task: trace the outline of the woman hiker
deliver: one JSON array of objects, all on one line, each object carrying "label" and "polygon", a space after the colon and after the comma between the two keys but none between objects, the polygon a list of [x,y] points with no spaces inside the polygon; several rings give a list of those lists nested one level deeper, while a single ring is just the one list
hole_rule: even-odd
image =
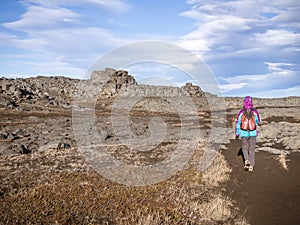
[{"label": "woman hiker", "polygon": [[252,172],[255,165],[255,153],[256,137],[258,133],[257,128],[260,121],[260,117],[258,111],[253,107],[252,103],[252,99],[249,95],[244,98],[244,107],[239,113],[236,120],[236,127],[235,132],[236,138],[237,138],[241,137],[242,141],[242,151],[244,156],[245,162],[244,169],[249,171]]}]

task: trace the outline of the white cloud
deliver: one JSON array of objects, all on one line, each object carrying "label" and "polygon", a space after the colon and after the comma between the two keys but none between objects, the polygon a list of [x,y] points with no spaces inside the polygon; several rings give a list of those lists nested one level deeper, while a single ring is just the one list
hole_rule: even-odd
[{"label": "white cloud", "polygon": [[275,64],[269,63],[271,72],[267,74],[251,75],[252,74],[246,75],[241,75],[224,78],[222,79],[227,83],[220,85],[221,90],[222,90],[224,95],[230,96],[234,95],[241,96],[248,95],[259,96],[259,93],[264,93],[263,98],[267,92],[271,97],[272,92],[277,93],[275,97],[279,97],[280,92],[282,97],[288,92],[282,92],[282,90],[285,90],[295,86],[299,86],[300,84],[299,75],[300,77],[300,71],[292,71],[284,68],[278,69],[278,67],[282,67],[284,65],[273,63]]},{"label": "white cloud", "polygon": [[131,6],[123,1],[117,0],[109,0],[111,1],[103,0],[87,0],[87,3],[90,3],[96,5],[105,7],[109,9],[111,9],[118,12],[128,12]]},{"label": "white cloud", "polygon": [[26,4],[42,5],[41,6],[53,8],[59,7],[70,6],[93,7],[98,7],[110,10],[116,12],[121,13],[128,12],[130,9],[130,5],[127,3],[123,1],[119,0],[108,0],[110,1],[104,0],[54,0],[48,1],[50,0],[24,0],[22,1]]},{"label": "white cloud", "polygon": [[54,27],[63,26],[67,26],[73,23],[79,23],[78,19],[80,15],[68,9],[64,8],[49,8],[38,6],[29,6],[26,13],[22,15],[20,20],[15,21],[2,24],[5,28],[12,29],[24,32],[29,32],[32,30],[50,29]]},{"label": "white cloud", "polygon": [[212,52],[216,50],[227,51],[225,52],[231,51],[237,49],[238,45],[243,46],[244,38],[239,38],[235,33],[240,33],[240,37],[242,37],[243,33],[252,28],[247,24],[252,22],[251,20],[238,17],[231,16],[225,15],[226,16],[221,16],[212,20],[199,25],[197,29],[181,37],[178,44],[189,50],[195,52],[200,53],[201,56],[206,53]]},{"label": "white cloud", "polygon": [[30,32],[30,36],[25,38],[21,37],[14,36],[10,37],[9,42],[13,45],[24,50],[32,52],[43,52],[44,54],[55,55],[61,55],[77,57],[80,55],[85,58],[88,55],[98,53],[100,49],[106,51],[114,46],[124,44],[125,42],[117,38],[107,30],[101,28],[93,27],[84,27],[80,28],[60,28],[45,30],[34,30]]},{"label": "white cloud", "polygon": [[[184,44],[192,41],[196,43],[204,43],[204,51],[211,52],[221,46],[234,46],[231,50],[236,49],[237,51],[251,49],[254,47],[265,46],[273,47],[276,46],[283,46],[300,42],[300,34],[287,26],[289,24],[294,27],[294,23],[299,21],[298,11],[294,7],[294,1],[285,2],[277,0],[273,2],[264,0],[259,1],[245,0],[238,0],[236,1],[226,0],[207,1],[193,0],[186,3],[193,4],[192,9],[184,12],[180,15],[194,19],[197,27],[194,31],[182,36],[182,46],[188,46],[190,51],[198,51],[198,45]],[[282,8],[289,4],[288,8]]]},{"label": "white cloud", "polygon": [[294,86],[284,89],[270,90],[253,93],[251,95],[255,97],[272,98],[277,98],[291,96],[300,96],[300,85],[296,85],[298,86]]},{"label": "white cloud", "polygon": [[195,52],[199,52],[200,55],[201,53],[202,52],[206,52],[210,50],[209,45],[209,44],[206,40],[202,39],[201,39],[184,38],[177,44],[184,48],[187,49],[191,49]]},{"label": "white cloud", "polygon": [[64,60],[60,58],[52,58],[47,55],[43,55],[30,53],[26,53],[24,54],[8,55],[5,59],[0,61],[1,73],[5,73],[6,77],[16,78],[20,77],[29,77],[39,75],[43,75],[48,76],[52,75],[62,76],[67,74],[71,77],[76,78],[83,78],[86,71],[83,67],[75,66]]},{"label": "white cloud", "polygon": [[[279,23],[277,22],[282,23],[298,23],[300,21],[299,14],[299,10],[294,9],[292,10],[291,10],[283,12],[280,14],[271,19],[273,21]],[[299,27],[299,24],[298,25]]]},{"label": "white cloud", "polygon": [[218,0],[213,1],[188,1],[189,4],[194,4],[191,10],[183,12],[181,15],[189,17],[194,19],[198,21],[211,21],[218,18],[220,16],[230,16],[244,18],[259,18],[259,14],[257,8],[256,10],[257,5],[257,1],[247,0],[239,0],[235,1],[225,0],[226,1]]},{"label": "white cloud", "polygon": [[234,83],[230,84],[226,84],[220,85],[220,88],[223,93],[225,93],[235,90],[239,90],[243,88],[244,87],[249,85],[249,83]]},{"label": "white cloud", "polygon": [[[294,8],[295,7],[299,7],[299,1],[297,0],[274,0],[270,3],[273,5],[279,7],[283,7],[285,8],[290,7]],[[266,1],[268,0],[264,0]]]},{"label": "white cloud", "polygon": [[191,51],[201,55],[208,65],[212,65],[216,72],[216,76],[223,83],[219,86],[225,95],[244,95],[244,92],[253,93],[257,90],[257,93],[271,93],[271,90],[278,90],[287,89],[292,86],[298,85],[300,81],[299,62],[299,46],[300,42],[299,23],[299,1],[286,0],[276,0],[272,1],[264,0],[255,1],[251,0],[216,0],[212,1],[204,0],[187,0],[186,3],[192,5],[191,9],[180,14],[194,20],[196,28],[187,34],[181,37],[180,44]]},{"label": "white cloud", "polygon": [[126,70],[134,76],[138,82],[138,83],[147,84],[152,84],[156,83],[156,85],[163,85],[172,86],[171,84],[176,87],[176,81],[180,80],[180,79],[183,75],[188,76],[183,73],[183,72],[172,66],[164,63],[156,62],[151,62],[145,61],[147,62],[139,62],[129,65],[124,68]]},{"label": "white cloud", "polygon": [[297,65],[290,63],[275,63],[267,62],[264,64],[268,65],[269,70],[272,72],[283,72],[287,71],[287,69],[293,70],[293,67]]},{"label": "white cloud", "polygon": [[[12,46],[16,46],[26,52],[18,60],[13,68],[31,68],[32,75],[39,73],[56,74],[72,76],[76,75],[78,77],[80,72],[82,74],[83,69],[87,70],[88,67],[99,57],[105,52],[117,45],[124,44],[124,41],[115,37],[109,32],[100,28],[92,27],[85,28],[55,29],[50,30],[35,31],[30,34],[34,37],[23,38],[15,37],[9,40],[9,44]],[[32,60],[33,63],[41,60],[42,57],[44,63],[38,63],[34,66],[29,64],[27,60]],[[6,54],[5,58],[15,61],[14,57],[10,57],[10,55]]]},{"label": "white cloud", "polygon": [[[53,73],[58,70],[60,74],[66,71],[66,75],[71,75],[82,73],[82,68],[87,68],[100,56],[105,52],[115,47],[126,43],[126,41],[116,37],[111,30],[100,27],[90,25],[86,20],[87,15],[78,13],[64,6],[76,6],[99,7],[120,12],[124,12],[129,9],[129,5],[121,1],[117,0],[110,1],[92,0],[79,1],[61,0],[48,1],[44,0],[24,0],[23,2],[26,8],[26,12],[18,20],[1,24],[6,30],[0,34],[1,45],[23,51],[23,57],[19,58],[16,62],[9,62],[5,59],[5,63],[15,63],[16,68],[31,68],[32,73],[38,73],[38,71]],[[34,67],[29,64],[27,56],[34,62],[39,62],[42,57],[45,64],[39,63]],[[6,54],[5,58],[12,59],[13,55]],[[8,30],[18,31],[11,35]]]},{"label": "white cloud", "polygon": [[18,36],[14,35],[8,33],[0,32],[0,46],[5,47],[9,46],[14,45],[14,40],[18,39],[17,38],[17,37]]},{"label": "white cloud", "polygon": [[278,46],[291,45],[295,44],[300,43],[300,34],[285,30],[267,30],[267,31],[263,33],[259,33],[255,34],[257,42],[258,42],[265,46]]},{"label": "white cloud", "polygon": [[246,83],[248,84],[255,85],[255,82],[257,82],[256,86],[257,85],[259,85],[259,83],[268,82],[268,84],[271,84],[273,82],[286,82],[281,80],[283,78],[291,78],[291,79],[295,78],[299,74],[298,71],[294,71],[281,69],[281,70],[272,71],[271,73],[265,74],[260,74],[254,75],[256,74],[241,75],[225,78],[223,79],[226,81],[232,84]]}]

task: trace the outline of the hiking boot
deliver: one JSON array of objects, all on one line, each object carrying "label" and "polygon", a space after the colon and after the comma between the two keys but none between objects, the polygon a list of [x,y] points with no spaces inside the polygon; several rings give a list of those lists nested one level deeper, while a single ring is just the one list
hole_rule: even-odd
[{"label": "hiking boot", "polygon": [[250,165],[250,161],[248,160],[246,160],[245,163],[244,170],[249,170]]},{"label": "hiking boot", "polygon": [[253,167],[251,166],[249,166],[248,171],[251,172],[253,171]]}]

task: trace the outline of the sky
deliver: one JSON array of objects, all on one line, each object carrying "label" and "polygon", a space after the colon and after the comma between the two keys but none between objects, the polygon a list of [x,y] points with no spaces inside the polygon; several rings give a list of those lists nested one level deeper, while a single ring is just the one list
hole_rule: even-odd
[{"label": "sky", "polygon": [[[157,41],[171,43],[187,50],[198,57],[207,67],[216,81],[223,96],[232,96],[277,97],[300,96],[300,1],[296,0],[155,0],[148,1],[136,0],[15,0],[6,1],[0,0],[0,76],[11,78],[22,77],[30,77],[39,75],[50,76],[65,76],[75,78],[84,78],[90,66],[106,54],[119,48],[134,43],[148,41]],[[173,84],[180,86],[187,82],[194,81],[189,75],[173,66],[163,62],[137,62],[125,68],[137,79],[138,83],[145,83],[155,77]]]}]

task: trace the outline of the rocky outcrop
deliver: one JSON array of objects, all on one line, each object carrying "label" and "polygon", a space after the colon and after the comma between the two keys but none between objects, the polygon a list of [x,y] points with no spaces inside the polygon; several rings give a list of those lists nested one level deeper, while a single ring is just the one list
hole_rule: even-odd
[{"label": "rocky outcrop", "polygon": [[[139,86],[133,76],[126,71],[107,68],[105,70],[93,72],[89,80],[81,80],[62,77],[40,77],[21,79],[14,79],[0,78],[0,113],[1,117],[0,126],[0,155],[13,154],[25,154],[52,149],[64,150],[69,148],[75,146],[75,138],[72,130],[71,107],[75,108],[78,106],[76,100],[83,100],[82,102],[88,104],[88,100],[97,101],[97,108],[100,112],[109,110],[116,98],[119,97],[119,106],[123,109],[128,107],[128,97],[142,97],[135,105],[132,109],[140,111],[169,112],[179,110],[169,105],[162,97],[200,97],[203,93],[199,87],[189,84],[181,88],[175,87],[140,85]],[[106,120],[110,119],[109,115],[105,115],[99,123],[106,125]],[[106,126],[102,130],[109,133],[111,128]],[[186,108],[183,103],[180,107]],[[187,104],[183,99],[181,102]],[[111,138],[104,141],[111,141]],[[137,126],[137,131],[141,126]]]},{"label": "rocky outcrop", "polygon": [[[253,105],[257,108],[263,108],[267,107],[271,108],[290,107],[300,107],[300,98],[295,96],[290,96],[292,97],[278,98],[253,98]],[[225,98],[226,104],[226,108],[235,109],[242,108],[243,106],[243,98],[233,97],[227,97]]]},{"label": "rocky outcrop", "polygon": [[117,70],[110,68],[106,68],[105,70],[93,72],[89,80],[81,80],[62,77],[40,77],[21,79],[14,79],[0,78],[0,107],[18,108],[20,103],[26,103],[34,105],[63,107],[70,107],[74,98],[82,97],[83,98],[94,97],[108,98],[118,96],[141,96],[145,97],[154,96],[174,97],[183,96],[203,96],[204,94],[198,85],[196,86],[189,83],[182,87],[153,86],[145,85],[138,85],[134,77],[123,70]]},{"label": "rocky outcrop", "polygon": [[106,70],[100,71],[94,71],[88,81],[83,83],[83,87],[85,90],[89,90],[88,87],[92,87],[93,91],[96,87],[98,91],[99,90],[101,96],[104,97],[109,97],[117,95],[121,89],[126,89],[130,87],[131,86],[135,86],[138,84],[137,83],[133,76],[128,74],[128,72],[123,70],[117,70],[109,68],[104,69]]},{"label": "rocky outcrop", "polygon": [[71,97],[75,91],[75,87],[79,80],[72,79],[64,77],[35,77],[37,78],[15,79],[0,78],[0,106],[4,107],[15,108],[21,103],[35,104],[45,106],[52,106],[65,107],[70,104]]},{"label": "rocky outcrop", "polygon": [[[90,79],[86,80],[73,79],[64,77],[46,77],[40,76],[32,78],[20,79],[21,78],[14,79],[0,78],[0,108],[4,107],[8,108],[28,111],[31,107],[25,107],[22,103],[38,106],[49,107],[62,107],[67,108],[71,107],[73,100],[81,97],[84,99],[91,97],[92,99],[99,98],[109,98],[118,96],[129,97],[179,97],[183,96],[196,97],[217,98],[209,93],[203,92],[200,87],[189,83],[182,87],[156,86],[137,84],[135,78],[126,71],[122,70],[117,70],[110,68],[106,68],[105,70],[92,72]],[[269,99],[253,98],[254,105],[258,108],[271,107],[300,107],[300,97],[286,97],[288,98]],[[243,98],[239,98],[225,97],[226,104],[226,108],[231,109],[237,109],[242,108],[242,102]]]}]

